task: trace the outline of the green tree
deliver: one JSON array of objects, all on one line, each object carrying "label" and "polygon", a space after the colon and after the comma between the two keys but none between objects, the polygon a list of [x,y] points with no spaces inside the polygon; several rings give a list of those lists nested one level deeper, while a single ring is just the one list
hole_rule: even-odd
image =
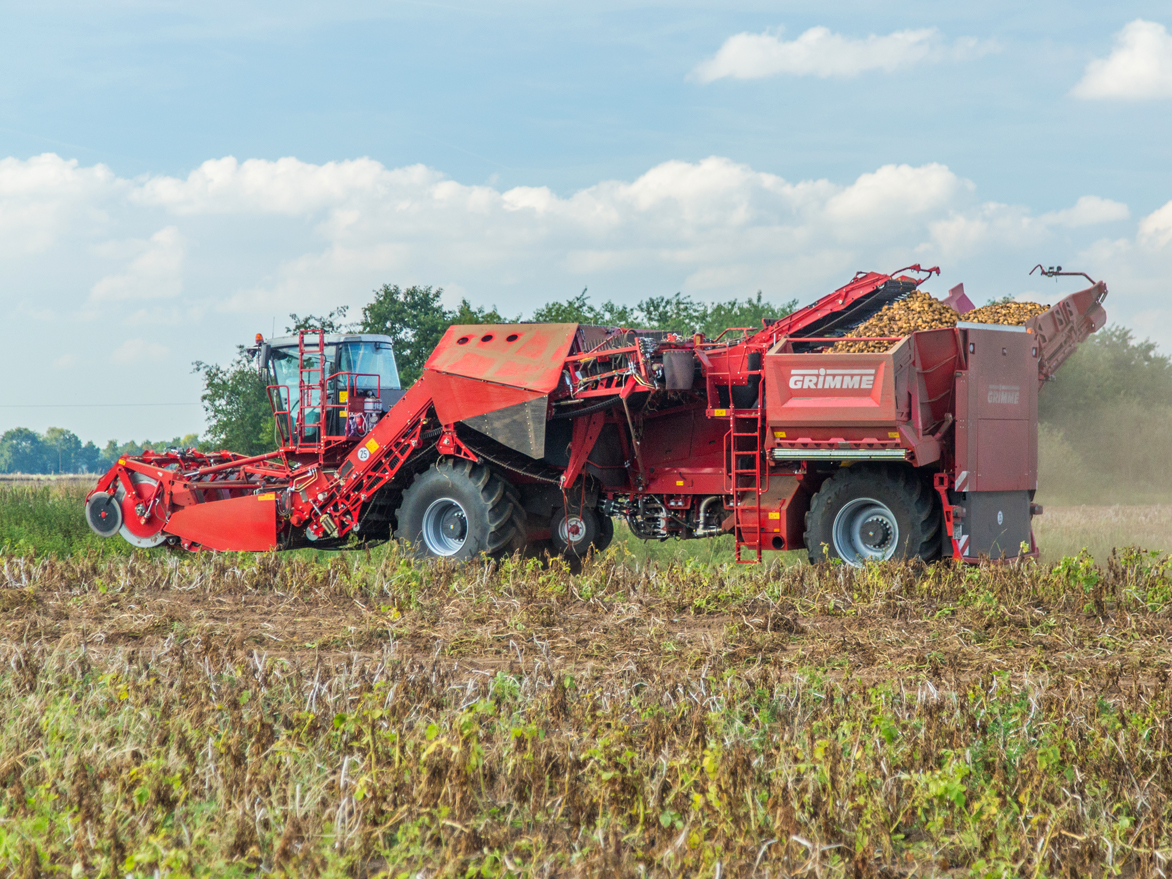
[{"label": "green tree", "polygon": [[649,297],[640,301],[635,308],[638,317],[638,326],[642,328],[670,331],[686,335],[690,335],[700,329],[707,316],[709,307],[704,304],[695,302],[692,298],[678,292],[672,296]]},{"label": "green tree", "polygon": [[521,321],[521,317],[507,318],[501,315],[495,306],[489,309],[472,306],[466,299],[462,299],[456,310],[449,314],[451,324],[460,325],[492,324],[505,323],[516,323]]},{"label": "green tree", "polygon": [[88,441],[78,452],[75,461],[78,472],[92,473],[103,472],[110,467],[106,463],[104,467],[100,451],[92,441]]},{"label": "green tree", "polygon": [[344,320],[349,308],[348,306],[341,306],[328,312],[325,317],[312,315],[300,316],[294,313],[289,314],[289,320],[293,323],[285,328],[286,334],[295,334],[305,330],[320,329],[327,333],[336,333],[345,332],[348,328]]},{"label": "green tree", "polygon": [[0,471],[7,473],[46,473],[45,447],[42,437],[33,430],[26,428],[12,428],[0,437]]},{"label": "green tree", "polygon": [[361,332],[383,334],[391,338],[402,386],[407,387],[418,378],[428,357],[452,321],[452,316],[441,304],[442,288],[411,286],[402,290],[398,285],[386,285],[375,291],[375,298],[363,309],[360,327]]},{"label": "green tree", "polygon": [[670,331],[688,335],[698,331],[712,338],[727,328],[736,327],[761,328],[763,318],[779,318],[792,312],[797,304],[796,299],[775,305],[764,301],[762,291],[742,301],[736,299],[713,303],[701,303],[679,292],[671,296],[654,296],[643,299],[633,306],[621,306],[609,301],[597,306],[590,302],[585,290],[567,301],[550,303],[536,310],[531,318],[535,322],[573,322],[604,326],[619,326]]},{"label": "green tree", "polygon": [[50,473],[69,473],[78,472],[82,447],[80,439],[72,432],[62,428],[50,427],[46,431],[43,437],[44,455],[44,463]]},{"label": "green tree", "polygon": [[775,320],[790,314],[795,310],[798,304],[796,299],[776,304],[763,302],[763,293],[759,290],[755,297],[747,297],[744,301],[730,300],[711,304],[701,325],[701,331],[710,338],[716,336],[725,329],[740,327],[755,329],[761,328],[765,319]]},{"label": "green tree", "polygon": [[553,302],[539,308],[534,312],[531,321],[538,323],[579,323],[600,326],[621,326],[632,327],[640,325],[640,317],[635,309],[608,301],[597,307],[589,301],[586,287],[580,294],[563,302]]},{"label": "green tree", "polygon": [[203,375],[204,391],[201,397],[204,406],[208,430],[205,446],[217,449],[226,449],[248,455],[261,454],[276,448],[275,425],[265,381],[259,376],[254,362],[241,347],[237,357],[226,367],[196,361],[194,371]]},{"label": "green tree", "polygon": [[1115,325],[1100,330],[1083,343],[1039,393],[1039,416],[1041,420],[1056,424],[1083,425],[1106,406],[1125,401],[1147,406],[1172,406],[1172,357],[1158,353],[1156,344],[1149,339],[1138,343],[1129,329]]}]

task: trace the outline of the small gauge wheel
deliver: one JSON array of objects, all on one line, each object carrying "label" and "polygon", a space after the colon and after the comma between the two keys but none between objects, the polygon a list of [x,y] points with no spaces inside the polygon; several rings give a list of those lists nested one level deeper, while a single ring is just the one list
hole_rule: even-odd
[{"label": "small gauge wheel", "polygon": [[121,504],[107,492],[95,492],[86,502],[85,510],[87,523],[91,529],[99,536],[105,538],[111,537],[118,533],[123,525]]},{"label": "small gauge wheel", "polygon": [[558,510],[551,521],[550,536],[555,548],[564,555],[580,557],[585,556],[591,547],[598,540],[600,531],[599,519],[595,511],[591,509]]}]

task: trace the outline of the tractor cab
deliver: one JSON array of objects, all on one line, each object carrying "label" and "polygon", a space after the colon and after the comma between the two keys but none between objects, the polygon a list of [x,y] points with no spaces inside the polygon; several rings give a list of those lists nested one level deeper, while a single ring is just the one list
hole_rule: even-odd
[{"label": "tractor cab", "polygon": [[258,337],[256,347],[249,349],[256,357],[261,377],[267,381],[270,400],[283,443],[287,447],[318,449],[359,438],[367,433],[404,393],[401,388],[391,340],[388,336],[375,334],[306,332],[267,340]]}]

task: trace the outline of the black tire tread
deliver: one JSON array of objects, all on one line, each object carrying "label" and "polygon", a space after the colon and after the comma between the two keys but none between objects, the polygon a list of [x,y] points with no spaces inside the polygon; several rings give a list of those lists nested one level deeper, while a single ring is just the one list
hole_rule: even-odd
[{"label": "black tire tread", "polygon": [[[432,470],[440,472],[449,471],[448,478],[461,477],[469,481],[478,491],[487,511],[486,518],[490,529],[483,553],[495,558],[511,552],[519,537],[524,542],[524,519],[519,497],[515,489],[495,471],[484,465],[477,464],[465,458],[442,457],[431,467],[415,475],[411,485],[403,493],[400,508],[417,484]],[[410,541],[415,539],[413,535],[404,534],[401,522],[395,535],[397,539]]]},{"label": "black tire tread", "polygon": [[842,468],[829,478],[814,495],[805,518],[804,540],[809,560],[813,564],[823,560],[822,547],[815,534],[818,524],[826,514],[826,508],[836,488],[843,483],[856,479],[860,473],[877,475],[892,481],[911,503],[912,509],[919,522],[924,523],[921,539],[916,548],[908,547],[910,556],[929,561],[936,558],[940,550],[943,516],[935,495],[927,481],[909,467],[888,465],[880,468],[866,467]]}]

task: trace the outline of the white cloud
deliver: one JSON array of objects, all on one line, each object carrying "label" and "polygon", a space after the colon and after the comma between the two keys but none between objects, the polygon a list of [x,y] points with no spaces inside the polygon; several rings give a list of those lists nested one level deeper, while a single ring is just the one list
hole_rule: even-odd
[{"label": "white cloud", "polygon": [[692,77],[705,84],[723,78],[754,79],[783,74],[827,77],[852,77],[871,70],[892,71],[924,61],[948,57],[957,60],[965,60],[997,50],[995,44],[966,37],[947,47],[936,27],[897,31],[885,36],[871,35],[860,39],[837,34],[822,26],[808,29],[793,41],[783,41],[780,29],[757,34],[744,32],[727,38],[715,55],[699,64],[692,72]]},{"label": "white cloud", "polygon": [[1041,247],[1055,240],[1054,227],[1074,229],[1128,219],[1129,210],[1126,204],[1095,196],[1081,196],[1071,208],[1036,215],[1024,206],[987,202],[960,210],[950,209],[947,216],[931,219],[928,224],[930,242],[920,246],[922,251],[930,251],[935,246],[941,255],[947,260],[962,259],[994,249],[1014,249],[1026,247]]},{"label": "white cloud", "polygon": [[[960,261],[996,249],[1043,245],[1061,231],[1128,219],[1128,206],[1099,196],[1083,196],[1070,208],[1039,215],[1024,206],[980,202],[974,184],[940,163],[885,165],[844,184],[820,178],[793,182],[717,155],[697,162],[665,161],[632,180],[608,180],[565,195],[539,185],[500,189],[460,183],[425,165],[390,169],[371,159],[312,164],[293,159],[239,161],[230,157],[205,162],[185,177],[154,175],[131,181],[116,178],[101,165],[88,170],[50,155],[23,163],[0,162],[0,193],[20,192],[28,205],[59,204],[58,224],[43,227],[50,241],[66,233],[76,217],[89,218],[87,257],[101,271],[87,283],[89,307],[133,301],[136,307],[118,312],[125,325],[176,325],[227,311],[274,315],[362,302],[371,288],[385,281],[428,283],[440,275],[485,297],[521,296],[516,306],[527,310],[550,296],[548,283],[567,288],[584,281],[630,287],[633,273],[665,288],[732,294],[740,284],[757,288],[774,279],[792,289],[804,278],[821,277],[880,259],[905,262],[912,256]],[[1143,221],[1140,234],[1150,240],[1172,235],[1172,210],[1164,226],[1159,211]],[[125,234],[152,222],[154,234]],[[159,230],[159,212],[171,221]]]},{"label": "white cloud", "polygon": [[[1163,278],[1172,277],[1172,202],[1134,222],[1123,203],[1090,194],[1048,214],[982,199],[977,185],[943,164],[888,164],[846,180],[793,180],[724,157],[664,162],[629,180],[605,180],[569,193],[534,185],[509,189],[459,182],[428,166],[390,168],[370,159],[326,163],[217,159],[181,176],[149,175],[131,180],[48,156],[25,162],[0,162],[5,172],[0,199],[17,197],[40,219],[40,249],[0,250],[0,305],[22,328],[13,354],[21,363],[41,356],[35,345],[50,334],[59,344],[59,374],[96,400],[109,399],[110,388],[131,388],[146,398],[191,401],[198,413],[198,378],[190,375],[191,361],[226,362],[254,332],[284,328],[288,312],[319,313],[348,304],[354,317],[381,283],[444,285],[449,306],[460,295],[513,316],[587,287],[599,299],[630,300],[679,291],[704,299],[740,297],[762,289],[771,301],[811,300],[865,269],[890,270],[914,262],[945,268],[938,293],[962,280],[974,301],[1029,289],[1028,269],[1038,262],[1059,262],[1106,278],[1113,289],[1111,320],[1166,308],[1169,319],[1151,326],[1172,326]],[[113,351],[110,370],[91,370],[86,356],[97,338]],[[1136,325],[1141,336],[1157,331]]]},{"label": "white cloud", "polygon": [[161,362],[166,358],[170,351],[168,347],[156,342],[147,341],[140,338],[134,338],[126,341],[109,355],[112,362],[121,365],[137,367]]},{"label": "white cloud", "polygon": [[854,184],[837,193],[826,202],[828,216],[838,222],[854,222],[867,221],[868,225],[883,224],[924,215],[956,203],[958,196],[973,189],[971,182],[960,179],[943,164],[934,163],[918,167],[906,165],[886,165],[874,172],[861,175]]},{"label": "white cloud", "polygon": [[1047,237],[1048,233],[1045,226],[1026,207],[990,202],[959,210],[951,210],[946,217],[931,220],[928,224],[929,240],[920,246],[919,253],[936,253],[947,262],[953,263],[997,249],[1014,249],[1039,246]]},{"label": "white cloud", "polygon": [[11,158],[0,159],[0,258],[44,253],[63,235],[78,225],[99,225],[105,217],[96,202],[127,187],[127,181],[117,180],[111,170],[102,164],[82,169],[76,160],[65,160],[54,154],[45,154],[26,160]]},{"label": "white cloud", "polygon": [[1050,223],[1070,227],[1080,227],[1129,219],[1130,214],[1128,206],[1119,202],[1094,196],[1081,196],[1073,207],[1043,214],[1040,219],[1043,223]]},{"label": "white cloud", "polygon": [[1141,243],[1149,247],[1160,248],[1165,246],[1172,242],[1172,200],[1142,219],[1139,225],[1138,238]]},{"label": "white cloud", "polygon": [[178,297],[182,290],[182,270],[184,255],[184,241],[176,226],[168,226],[154,234],[148,242],[135,242],[136,249],[140,251],[123,273],[106,276],[93,285],[90,297],[96,302],[163,299]]},{"label": "white cloud", "polygon": [[389,172],[379,163],[367,158],[315,165],[287,157],[274,161],[252,159],[241,162],[230,156],[204,162],[185,179],[162,177],[149,178],[132,192],[132,200],[144,205],[164,207],[179,215],[207,213],[273,213],[299,215],[331,205],[360,194],[378,197],[389,184],[434,174],[420,165]]},{"label": "white cloud", "polygon": [[1137,19],[1128,24],[1116,35],[1114,48],[1108,57],[1090,61],[1082,79],[1071,92],[1077,97],[1087,99],[1107,99],[1140,100],[1172,97],[1172,37],[1162,24]]}]

